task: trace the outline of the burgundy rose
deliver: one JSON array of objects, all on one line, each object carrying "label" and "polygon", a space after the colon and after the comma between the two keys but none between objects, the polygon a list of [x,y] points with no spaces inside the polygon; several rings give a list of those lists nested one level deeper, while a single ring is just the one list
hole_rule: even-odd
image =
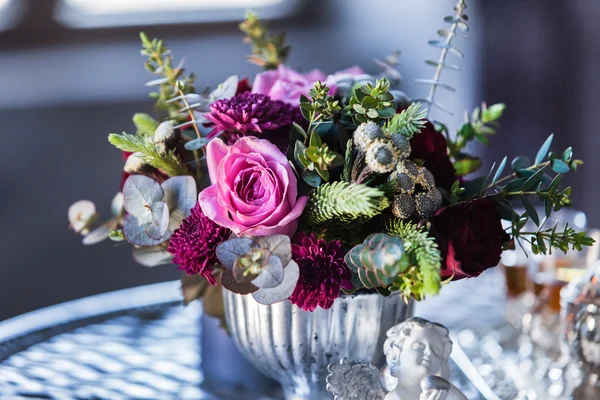
[{"label": "burgundy rose", "polygon": [[496,207],[496,202],[490,198],[480,198],[468,202],[455,204],[438,210],[431,220],[432,227],[431,231],[437,242],[442,255],[443,262],[441,275],[443,279],[453,276],[453,280],[477,276],[487,269],[495,266],[499,263],[502,250],[502,244],[510,240],[509,235],[502,229],[501,218]]},{"label": "burgundy rose", "polygon": [[420,133],[415,134],[410,142],[412,151],[410,157],[413,160],[418,159],[423,160],[425,166],[433,175],[435,180],[436,186],[449,190],[456,179],[454,168],[449,158],[446,137],[440,132],[436,131],[433,125],[428,121]]}]

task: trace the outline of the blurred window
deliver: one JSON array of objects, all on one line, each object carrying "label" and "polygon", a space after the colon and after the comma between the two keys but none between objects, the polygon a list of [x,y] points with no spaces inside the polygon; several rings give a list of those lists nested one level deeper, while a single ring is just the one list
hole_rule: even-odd
[{"label": "blurred window", "polygon": [[18,0],[0,0],[0,30],[7,30],[12,28],[18,24],[21,19],[23,15],[24,8],[22,2]]},{"label": "blurred window", "polygon": [[285,14],[291,3],[296,3],[302,0],[60,0],[55,15],[56,19],[60,22],[71,27],[84,28],[124,26],[134,26],[154,24],[171,24],[201,22],[216,22],[240,20],[246,9],[251,9],[260,13],[264,17],[279,17]]}]

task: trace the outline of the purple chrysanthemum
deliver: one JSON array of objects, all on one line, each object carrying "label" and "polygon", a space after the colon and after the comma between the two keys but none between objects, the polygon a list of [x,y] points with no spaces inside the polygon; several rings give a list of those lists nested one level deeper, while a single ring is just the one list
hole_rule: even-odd
[{"label": "purple chrysanthemum", "polygon": [[293,116],[292,107],[284,102],[273,100],[267,95],[255,93],[245,92],[228,99],[223,99],[215,102],[210,106],[211,112],[206,115],[206,118],[212,122],[215,126],[213,130],[209,133],[208,138],[212,138],[222,131],[229,137],[236,139],[243,136],[261,134],[265,131],[271,131],[283,127],[291,125]]},{"label": "purple chrysanthemum", "polygon": [[340,294],[342,288],[348,290],[352,288],[351,279],[351,272],[344,260],[344,253],[341,247],[341,242],[337,240],[326,242],[312,234],[308,236],[301,234],[297,244],[292,244],[292,257],[300,267],[300,276],[294,292],[290,298],[291,302],[306,311],[313,311],[318,306],[324,309],[330,308],[335,300]]},{"label": "purple chrysanthemum", "polygon": [[171,237],[167,251],[174,255],[173,263],[179,265],[178,270],[183,270],[189,275],[200,275],[207,279],[212,285],[216,285],[216,281],[212,274],[213,267],[218,261],[215,251],[217,246],[229,237],[231,231],[226,228],[220,226],[204,215],[198,203],[191,211],[191,214],[183,220],[182,225],[176,229]]}]

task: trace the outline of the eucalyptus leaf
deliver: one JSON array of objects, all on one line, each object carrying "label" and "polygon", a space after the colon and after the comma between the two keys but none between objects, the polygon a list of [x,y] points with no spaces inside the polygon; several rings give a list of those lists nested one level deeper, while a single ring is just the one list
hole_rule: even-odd
[{"label": "eucalyptus leaf", "polygon": [[327,121],[323,122],[320,122],[314,125],[314,131],[321,137],[326,135],[330,132],[332,131],[335,126],[335,124],[331,121]]},{"label": "eucalyptus leaf", "polygon": [[232,271],[228,270],[224,270],[221,276],[221,283],[223,287],[235,293],[246,295],[252,293],[259,289],[250,283],[241,283],[237,282],[234,276]]},{"label": "eucalyptus leaf", "polygon": [[563,153],[561,157],[562,159],[565,163],[570,161],[572,157],[572,147],[568,147]]},{"label": "eucalyptus leaf", "polygon": [[194,139],[185,143],[184,146],[185,149],[190,151],[194,151],[204,147],[205,146],[209,143],[210,139],[204,137],[201,137]]},{"label": "eucalyptus leaf", "polygon": [[124,207],[127,213],[135,217],[143,224],[151,221],[151,214],[149,208],[154,202],[159,201],[163,199],[164,192],[160,185],[151,178],[141,175],[131,175],[126,179],[123,189],[124,203]]},{"label": "eucalyptus leaf", "polygon": [[293,131],[297,133],[297,134],[305,139],[308,137],[307,132],[303,129],[304,128],[295,122],[294,123],[293,121],[292,126]]},{"label": "eucalyptus leaf", "polygon": [[492,185],[494,185],[498,180],[501,177],[506,165],[507,161],[507,157],[505,156],[501,162],[499,166],[496,171],[492,180]]},{"label": "eucalyptus leaf", "polygon": [[537,153],[535,159],[535,164],[540,164],[545,159],[547,155],[553,140],[553,134],[551,134],[545,141],[540,148]]},{"label": "eucalyptus leaf", "polygon": [[88,200],[81,200],[74,203],[69,207],[68,212],[68,218],[70,225],[71,229],[78,233],[85,229],[90,221],[96,213],[96,208],[94,203]]},{"label": "eucalyptus leaf", "polygon": [[316,188],[317,187],[321,184],[321,178],[317,172],[315,171],[303,170],[305,171],[302,171],[301,175],[304,181],[309,185]]},{"label": "eucalyptus leaf", "polygon": [[511,164],[513,171],[519,171],[517,170],[528,168],[531,164],[531,162],[529,158],[525,156],[520,156],[513,159],[513,160]]},{"label": "eucalyptus leaf", "polygon": [[551,161],[551,167],[554,172],[558,174],[563,174],[569,172],[570,169],[568,165],[563,161],[559,159],[555,159]]},{"label": "eucalyptus leaf", "polygon": [[227,99],[232,97],[236,94],[239,81],[238,75],[233,75],[228,78],[222,83],[214,90],[213,90],[209,96],[210,99],[214,101],[222,99]]},{"label": "eucalyptus leaf", "polygon": [[190,176],[175,176],[163,182],[161,186],[164,192],[163,201],[168,205],[170,214],[169,225],[169,230],[172,232],[180,226],[184,218],[190,215],[192,208],[196,205],[197,199],[197,187],[194,178]]},{"label": "eucalyptus leaf", "polygon": [[527,191],[531,190],[537,186],[542,180],[544,176],[544,170],[543,168],[538,170],[525,181],[522,187],[522,191]]},{"label": "eucalyptus leaf", "polygon": [[250,282],[254,285],[259,288],[273,288],[279,285],[283,282],[284,272],[284,268],[281,260],[277,255],[272,255],[269,257],[268,264],[264,265],[259,275]]},{"label": "eucalyptus leaf", "polygon": [[299,277],[299,268],[297,263],[292,260],[286,267],[284,270],[284,276],[281,284],[273,288],[262,288],[251,294],[258,303],[267,305],[279,302],[288,299],[293,293],[296,287]]},{"label": "eucalyptus leaf", "polygon": [[536,208],[534,207],[526,196],[522,196],[520,200],[527,214],[532,221],[537,225],[538,227],[540,222],[538,214]]},{"label": "eucalyptus leaf", "polygon": [[519,178],[511,181],[503,187],[503,190],[505,190],[509,192],[514,192],[512,191],[520,190],[523,185],[527,179],[528,178]]},{"label": "eucalyptus leaf", "polygon": [[232,269],[237,258],[248,253],[253,248],[259,245],[251,239],[247,238],[232,238],[224,242],[223,242],[216,247],[216,255],[222,265],[228,270]]},{"label": "eucalyptus leaf", "polygon": [[167,240],[168,237],[156,240],[149,237],[145,230],[149,227],[149,223],[144,224],[140,224],[136,217],[129,213],[125,218],[124,222],[123,231],[124,236],[127,241],[135,245],[142,246],[152,246],[157,245]]},{"label": "eucalyptus leaf", "polygon": [[154,203],[153,203],[150,209],[151,211],[151,222],[147,226],[145,230],[146,234],[152,239],[159,240],[164,237],[167,232],[169,225],[169,209],[166,203],[159,201]]},{"label": "eucalyptus leaf", "polygon": [[509,221],[513,221],[514,218],[519,216],[518,215],[509,204],[505,201],[499,201],[501,202],[497,202],[497,209],[502,219]]},{"label": "eucalyptus leaf", "polygon": [[277,256],[281,261],[282,265],[287,265],[291,259],[291,243],[290,238],[286,235],[273,235],[269,236],[265,236],[257,237],[252,238],[259,244],[260,248],[268,250],[271,254]]},{"label": "eucalyptus leaf", "polygon": [[118,192],[114,197],[111,202],[111,213],[113,217],[117,217],[123,212],[124,197],[122,192]]},{"label": "eucalyptus leaf", "polygon": [[103,241],[109,237],[109,232],[115,227],[116,223],[113,221],[109,221],[103,224],[92,230],[86,235],[84,237],[82,241],[83,245],[93,245],[99,243]]},{"label": "eucalyptus leaf", "polygon": [[166,251],[163,246],[154,246],[148,247],[134,248],[132,252],[133,258],[136,262],[144,266],[149,267],[153,267],[161,265],[171,264],[172,259],[173,255]]}]

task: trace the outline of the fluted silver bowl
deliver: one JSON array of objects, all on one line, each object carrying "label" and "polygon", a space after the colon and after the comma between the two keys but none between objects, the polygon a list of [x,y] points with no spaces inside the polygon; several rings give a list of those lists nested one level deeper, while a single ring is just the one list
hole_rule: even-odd
[{"label": "fluted silver bowl", "polygon": [[412,305],[406,305],[398,294],[385,297],[377,293],[343,296],[337,299],[329,310],[318,308],[313,312],[306,312],[286,301],[270,305],[260,305],[249,295],[239,295],[224,289],[225,314],[233,338],[243,355],[266,375],[280,382],[283,388],[286,400],[331,399],[332,395],[325,391],[328,364],[347,358],[351,360],[368,361],[381,368],[386,362],[382,349],[386,330],[412,316]]}]

